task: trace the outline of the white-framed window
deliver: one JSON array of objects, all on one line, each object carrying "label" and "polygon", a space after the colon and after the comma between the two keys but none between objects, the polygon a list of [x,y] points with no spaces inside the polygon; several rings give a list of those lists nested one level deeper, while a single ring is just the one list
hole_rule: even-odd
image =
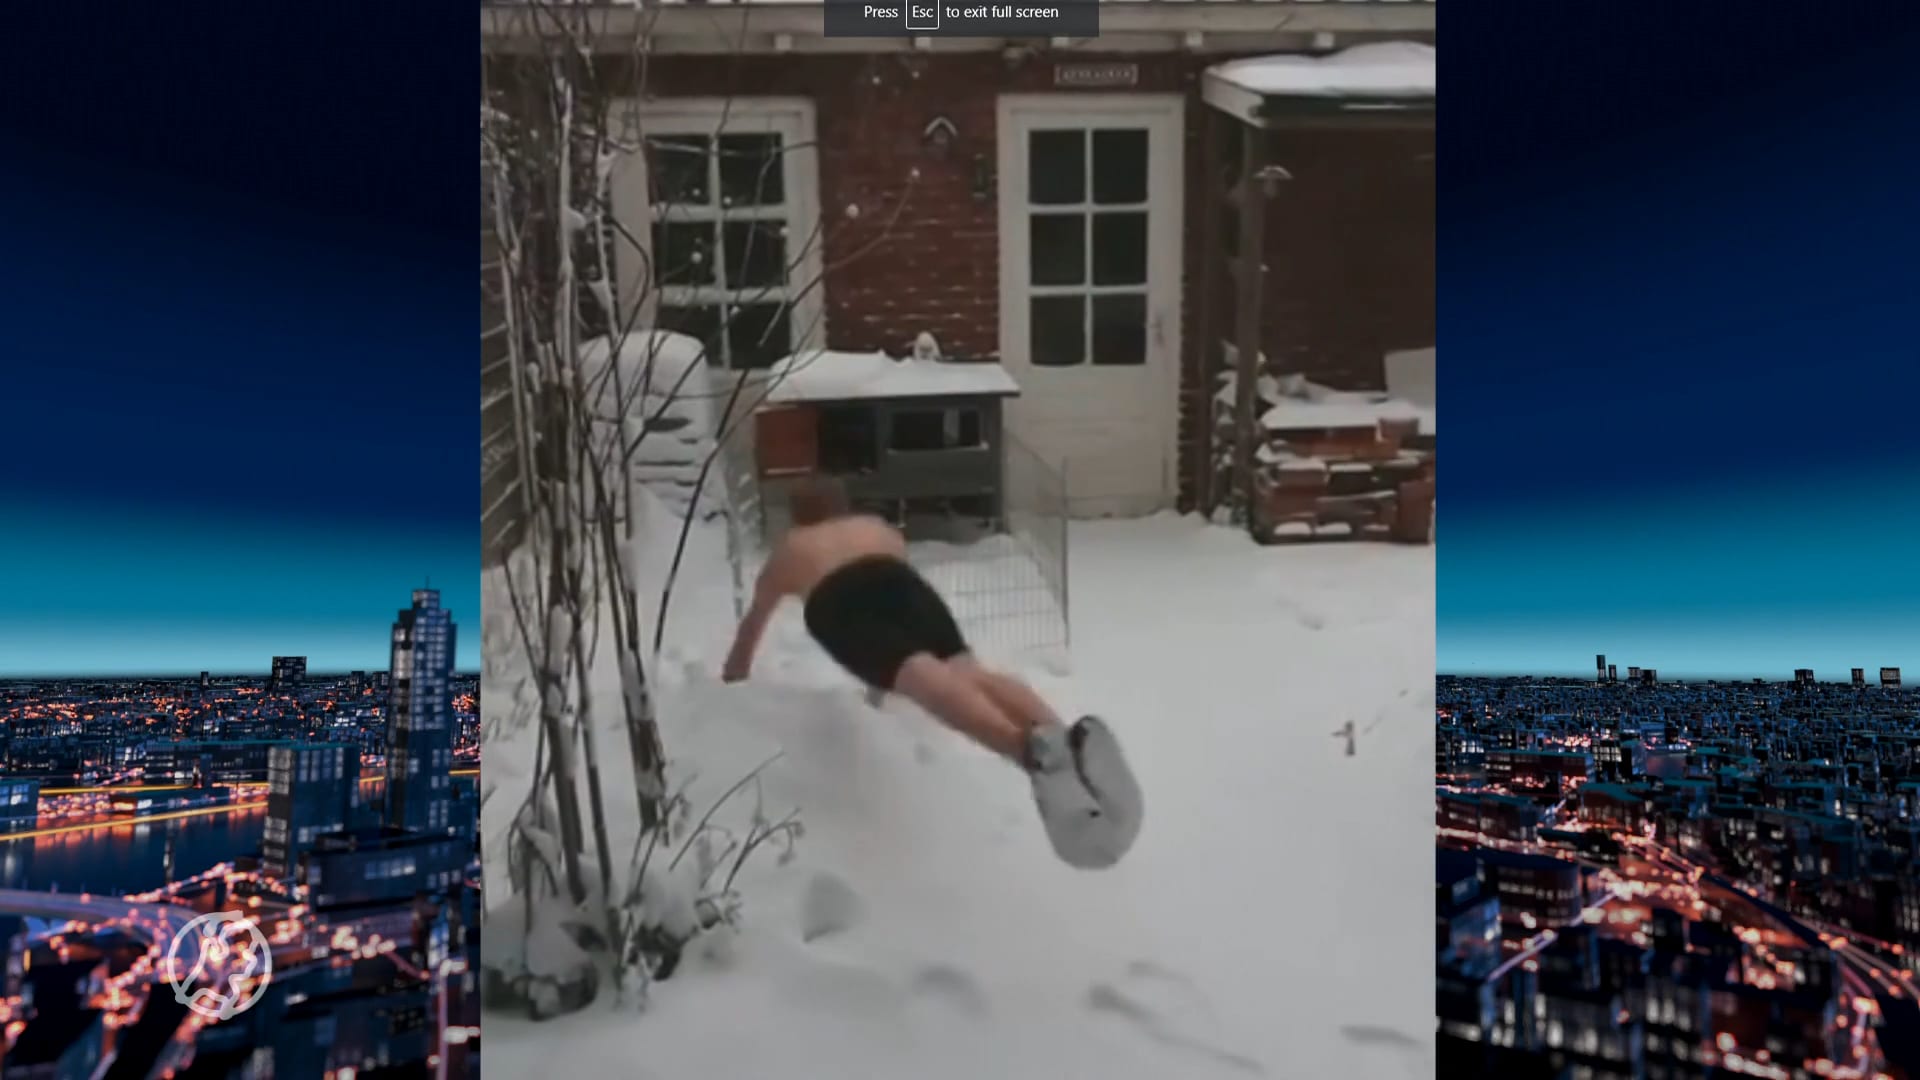
[{"label": "white-framed window", "polygon": [[640,308],[636,326],[678,331],[705,343],[713,368],[760,369],[789,354],[824,343],[822,280],[823,227],[819,208],[814,106],[807,99],[779,97],[669,99],[626,106],[622,142],[636,151],[623,154],[611,172],[610,206],[625,235],[614,240],[616,278],[623,314]]}]

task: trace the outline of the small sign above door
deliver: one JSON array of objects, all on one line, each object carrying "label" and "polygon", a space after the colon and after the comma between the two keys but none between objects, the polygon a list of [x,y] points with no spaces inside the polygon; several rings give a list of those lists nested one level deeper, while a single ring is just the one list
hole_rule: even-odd
[{"label": "small sign above door", "polygon": [[1056,87],[1069,88],[1107,88],[1132,87],[1138,84],[1138,64],[1129,62],[1094,62],[1090,63],[1065,63],[1055,65],[1054,83]]}]

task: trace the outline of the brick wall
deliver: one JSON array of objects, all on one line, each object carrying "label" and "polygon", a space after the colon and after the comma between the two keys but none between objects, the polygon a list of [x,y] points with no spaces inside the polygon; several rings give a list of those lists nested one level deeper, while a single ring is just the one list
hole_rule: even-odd
[{"label": "brick wall", "polygon": [[1271,138],[1271,159],[1286,168],[1292,179],[1279,185],[1267,208],[1267,278],[1263,328],[1269,362],[1279,369],[1342,389],[1384,389],[1383,353],[1435,344],[1435,189],[1432,165],[1434,131],[1313,129],[1275,133]]},{"label": "brick wall", "polygon": [[[650,58],[645,81],[651,97],[783,95],[810,98],[816,106],[828,346],[836,349],[905,351],[916,333],[930,329],[950,355],[986,357],[999,353],[997,208],[993,197],[975,198],[975,158],[997,170],[996,96],[1001,93],[1052,92],[1053,59],[1041,54],[1012,64],[996,52],[956,54],[786,55]],[[1426,239],[1372,263],[1358,253],[1382,249],[1396,211],[1373,201],[1406,197],[1405,178],[1371,178],[1372,160],[1334,137],[1305,147],[1303,198],[1274,215],[1273,237],[1287,257],[1273,260],[1279,282],[1268,329],[1276,351],[1313,377],[1356,389],[1380,384],[1378,342],[1405,337],[1402,347],[1432,344],[1431,172],[1408,213],[1426,222]],[[1191,343],[1201,241],[1197,199],[1210,187],[1201,174],[1199,74],[1221,54],[1105,57],[1139,64],[1139,81],[1127,92],[1187,94],[1182,312],[1183,340]],[[923,145],[924,126],[938,114],[952,120],[959,134],[943,157]],[[1191,412],[1182,393],[1180,454],[1188,454]],[[1178,466],[1184,490],[1192,470],[1184,460]],[[1101,55],[1074,53],[1074,61],[1098,61]],[[1426,331],[1418,333],[1423,302]]]}]

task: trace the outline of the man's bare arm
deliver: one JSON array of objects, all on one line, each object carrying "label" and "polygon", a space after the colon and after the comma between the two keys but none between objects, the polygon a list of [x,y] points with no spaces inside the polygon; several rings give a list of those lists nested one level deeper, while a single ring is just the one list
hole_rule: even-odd
[{"label": "man's bare arm", "polygon": [[788,566],[790,557],[783,548],[775,551],[768,559],[757,578],[752,602],[739,625],[722,672],[723,680],[736,683],[748,677],[754,656],[773,613],[780,601],[792,591]]}]

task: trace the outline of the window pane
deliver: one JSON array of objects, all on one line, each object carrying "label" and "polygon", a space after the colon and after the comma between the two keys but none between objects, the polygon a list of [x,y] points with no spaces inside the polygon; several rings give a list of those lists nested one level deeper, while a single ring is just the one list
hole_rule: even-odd
[{"label": "window pane", "polygon": [[784,201],[784,181],[780,136],[776,134],[753,134],[749,135],[722,135],[719,140],[721,197],[724,206],[755,206],[778,205]]},{"label": "window pane", "polygon": [[1078,213],[1068,214],[1036,214],[1031,217],[1030,236],[1030,278],[1033,285],[1061,285],[1082,284],[1085,280],[1085,216]]},{"label": "window pane", "polygon": [[1034,204],[1052,204],[1079,203],[1085,201],[1086,135],[1083,130],[1032,131],[1029,136],[1029,201]]},{"label": "window pane", "polygon": [[724,226],[727,285],[735,289],[786,285],[786,247],[783,221],[731,221]]},{"label": "window pane", "polygon": [[952,446],[966,448],[984,446],[984,441],[980,411],[973,409],[957,409],[949,412],[950,437],[949,442]]},{"label": "window pane", "polygon": [[901,410],[893,413],[890,419],[890,448],[896,451],[927,451],[944,449],[946,445],[945,430],[945,410]]},{"label": "window pane", "polygon": [[705,285],[714,283],[713,226],[710,222],[655,222],[653,230],[653,255],[656,262],[655,272],[658,282],[667,285]]},{"label": "window pane", "polygon": [[1093,216],[1093,280],[1096,285],[1120,285],[1143,284],[1147,279],[1147,214],[1143,212],[1097,214]]},{"label": "window pane", "polygon": [[721,354],[719,350],[719,335],[720,317],[718,308],[714,306],[671,306],[662,304],[659,309],[658,320],[659,328],[688,335],[701,342],[706,350],[706,355],[709,360],[717,363]]},{"label": "window pane", "polygon": [[1085,358],[1085,298],[1080,296],[1032,298],[1030,314],[1030,362],[1036,366],[1071,366],[1081,364]]},{"label": "window pane", "polygon": [[784,303],[746,304],[735,308],[732,321],[727,330],[730,362],[734,368],[765,368],[792,353],[789,311]]},{"label": "window pane", "polygon": [[708,205],[712,202],[709,188],[708,157],[710,141],[706,136],[671,136],[651,139],[653,150],[654,201],[663,203]]},{"label": "window pane", "polygon": [[1092,135],[1093,157],[1093,201],[1100,204],[1139,203],[1147,201],[1148,134],[1144,129],[1096,130]]},{"label": "window pane", "polygon": [[1146,362],[1146,298],[1144,294],[1093,297],[1093,363],[1100,365],[1140,365]]}]

